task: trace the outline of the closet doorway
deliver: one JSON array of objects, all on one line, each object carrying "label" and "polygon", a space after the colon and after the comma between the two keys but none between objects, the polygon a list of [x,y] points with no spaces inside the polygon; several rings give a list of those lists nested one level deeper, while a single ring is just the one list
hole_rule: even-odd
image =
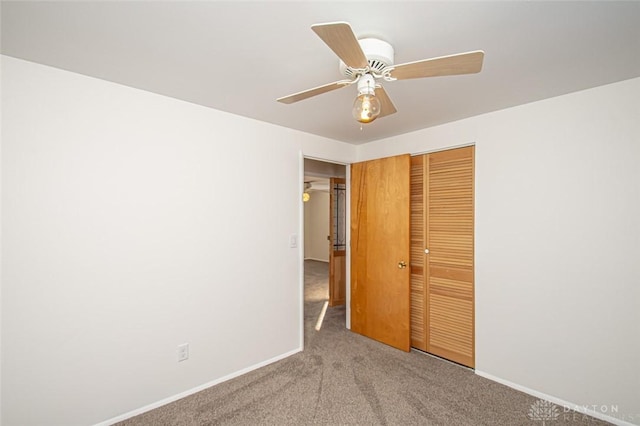
[{"label": "closet doorway", "polygon": [[352,164],[351,172],[351,326],[354,331],[402,350],[409,350],[410,346],[472,368],[475,366],[474,229],[474,147],[470,146],[411,157],[407,154]]},{"label": "closet doorway", "polygon": [[410,260],[411,280],[411,346],[472,368],[475,366],[474,273],[474,146],[465,147],[411,157],[411,256]]}]

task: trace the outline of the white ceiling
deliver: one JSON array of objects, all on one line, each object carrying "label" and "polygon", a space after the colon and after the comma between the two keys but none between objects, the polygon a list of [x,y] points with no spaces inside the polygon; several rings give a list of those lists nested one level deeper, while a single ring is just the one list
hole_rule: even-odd
[{"label": "white ceiling", "polygon": [[[464,2],[330,2],[322,1],[257,2],[119,1],[94,2],[2,2],[2,54],[61,68],[310,133],[354,144],[380,139],[516,105],[626,79],[640,76],[640,2],[595,2],[482,1]],[[397,63],[481,49],[485,51],[484,68],[480,74],[399,81],[384,84],[399,112],[360,128],[350,115],[356,87],[342,89],[290,105],[279,104],[275,98],[341,79],[335,54],[309,29],[313,23],[349,21],[357,36],[376,36],[394,44]]]}]

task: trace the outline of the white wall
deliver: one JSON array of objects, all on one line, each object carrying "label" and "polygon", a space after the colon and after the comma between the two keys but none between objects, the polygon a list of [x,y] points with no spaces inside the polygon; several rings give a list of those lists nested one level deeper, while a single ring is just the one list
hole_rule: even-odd
[{"label": "white wall", "polygon": [[635,79],[546,100],[360,146],[359,159],[363,160],[403,153],[417,153],[470,143],[476,143],[476,366],[479,373],[526,390],[567,402],[582,405],[630,423],[640,424],[640,376],[638,368],[640,355],[640,174],[640,79]]},{"label": "white wall", "polygon": [[[90,424],[106,420],[301,349],[300,268],[301,249],[289,249],[289,234],[301,232],[302,155],[349,164],[357,152],[352,146],[55,69],[2,56],[2,425]],[[640,78],[498,112],[358,147],[359,159],[427,151],[476,142],[476,346],[478,373],[578,405],[618,405],[618,417],[640,425],[639,332],[640,284],[640,128]],[[176,363],[176,344],[191,344],[191,359]],[[259,180],[274,191],[244,191]]]},{"label": "white wall", "polygon": [[[300,268],[303,248],[289,248],[289,235],[301,233],[302,154],[347,163],[356,155],[352,146],[106,82],[2,56],[2,425],[84,425],[104,421],[302,349]],[[190,360],[180,363],[176,362],[176,345],[190,343]],[[271,191],[253,191],[257,181]]]},{"label": "white wall", "polygon": [[329,227],[330,221],[329,211],[330,207],[329,193],[321,191],[312,191],[308,202],[304,203],[305,217],[304,227],[305,239],[305,259],[312,259],[329,262],[329,241],[326,239],[330,231]]}]

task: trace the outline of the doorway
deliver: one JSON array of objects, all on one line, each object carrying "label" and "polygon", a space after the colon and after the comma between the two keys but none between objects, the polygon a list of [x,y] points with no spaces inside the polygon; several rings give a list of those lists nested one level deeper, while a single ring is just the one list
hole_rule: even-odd
[{"label": "doorway", "polygon": [[[342,269],[339,263],[336,269],[336,254],[341,255],[339,251],[334,250],[336,239],[332,237],[339,229],[345,255],[346,247],[344,228],[346,224],[345,213],[346,187],[344,181],[346,177],[346,165],[338,164],[304,157],[304,191],[302,195],[304,214],[304,259],[303,263],[304,301],[304,315],[305,347],[313,333],[321,332],[326,318],[330,318],[333,322],[338,321],[342,327],[346,326],[346,304],[344,298],[340,301],[334,285],[330,290],[331,283],[336,283],[336,278],[344,280],[344,271],[344,258],[338,260],[343,262]],[[341,195],[339,208],[343,209],[341,229],[337,223],[335,199],[339,191]],[[340,190],[336,193],[336,177],[340,184]]]}]

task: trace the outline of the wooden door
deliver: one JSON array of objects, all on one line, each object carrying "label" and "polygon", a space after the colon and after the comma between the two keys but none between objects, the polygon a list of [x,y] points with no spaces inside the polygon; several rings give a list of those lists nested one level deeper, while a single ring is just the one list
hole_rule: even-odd
[{"label": "wooden door", "polygon": [[407,266],[409,259],[410,155],[392,157],[353,164],[351,170],[351,325],[353,331],[405,351],[410,350],[409,270]]},{"label": "wooden door", "polygon": [[412,318],[412,346],[470,367],[475,366],[474,315],[474,146],[418,156],[412,159],[411,185],[412,189],[412,233],[411,237],[412,287],[411,296]]},{"label": "wooden door", "polygon": [[330,253],[329,258],[329,306],[335,306],[344,305],[346,301],[346,182],[344,178],[330,178],[330,210],[329,249]]}]

